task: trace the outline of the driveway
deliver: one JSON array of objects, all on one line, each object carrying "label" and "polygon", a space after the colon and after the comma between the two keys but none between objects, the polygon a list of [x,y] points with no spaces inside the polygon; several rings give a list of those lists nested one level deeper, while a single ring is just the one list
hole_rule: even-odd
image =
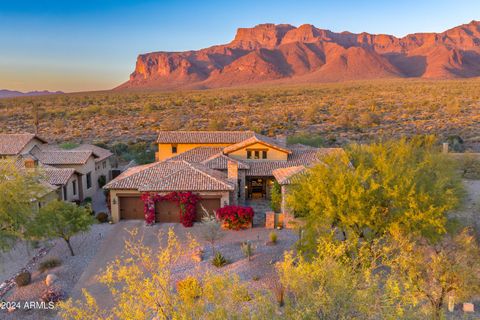
[{"label": "driveway", "polygon": [[[278,237],[277,245],[267,247],[268,235],[272,230],[261,228],[256,228],[238,231],[225,231],[224,237],[215,246],[230,262],[227,266],[217,269],[210,264],[211,255],[211,248],[201,238],[202,225],[198,224],[191,228],[185,228],[181,224],[171,223],[164,223],[146,227],[143,221],[126,220],[117,223],[102,243],[95,257],[84,271],[74,288],[71,295],[75,299],[82,298],[82,289],[86,289],[93,296],[97,299],[97,304],[103,308],[111,308],[113,304],[112,295],[106,286],[98,282],[96,277],[101,274],[112,261],[123,255],[124,241],[132,238],[126,230],[138,229],[138,238],[143,237],[143,244],[153,248],[159,247],[159,240],[158,235],[161,230],[165,236],[170,226],[174,229],[179,241],[186,245],[189,232],[201,244],[205,251],[204,260],[200,262],[194,262],[190,256],[183,257],[173,271],[173,276],[175,280],[183,278],[188,275],[200,275],[206,272],[237,274],[242,280],[251,282],[251,286],[255,288],[263,288],[271,285],[275,280],[274,263],[282,260],[284,251],[290,249],[297,239],[296,232],[289,230],[276,230]],[[252,261],[248,261],[244,256],[240,248],[241,243],[248,240],[256,247]]]}]

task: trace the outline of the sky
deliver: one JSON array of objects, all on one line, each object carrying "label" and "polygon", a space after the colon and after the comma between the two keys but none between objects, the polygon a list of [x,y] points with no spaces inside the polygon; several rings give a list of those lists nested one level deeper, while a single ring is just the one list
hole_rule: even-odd
[{"label": "sky", "polygon": [[288,23],[296,26],[307,23],[326,29],[339,32],[344,31],[394,34],[400,36],[415,32],[441,32],[452,27],[475,20],[480,20],[480,0],[423,0],[343,1],[339,0],[323,1],[282,0],[198,1],[68,0],[59,1],[47,0],[32,0],[14,1],[0,0],[0,89],[27,91],[34,90],[61,90],[67,92],[86,91],[110,89],[128,80],[129,74],[134,70],[137,54],[155,51],[176,51],[193,50],[230,42],[233,38],[238,27],[250,27],[262,23]]}]

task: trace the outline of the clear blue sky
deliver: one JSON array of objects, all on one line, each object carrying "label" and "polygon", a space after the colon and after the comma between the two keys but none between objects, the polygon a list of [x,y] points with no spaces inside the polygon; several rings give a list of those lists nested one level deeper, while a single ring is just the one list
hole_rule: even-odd
[{"label": "clear blue sky", "polygon": [[236,28],[253,26],[260,23],[289,23],[295,25],[310,23],[318,27],[338,31],[385,33],[401,36],[414,32],[440,32],[460,24],[480,19],[480,0],[452,0],[342,1],[338,0],[326,1],[276,0],[258,1],[144,1],[116,0],[12,1],[0,0],[0,88],[23,90],[52,90],[75,91],[109,89],[127,80],[134,67],[136,56],[140,53],[155,51],[178,51],[201,48],[229,42],[235,35]]}]

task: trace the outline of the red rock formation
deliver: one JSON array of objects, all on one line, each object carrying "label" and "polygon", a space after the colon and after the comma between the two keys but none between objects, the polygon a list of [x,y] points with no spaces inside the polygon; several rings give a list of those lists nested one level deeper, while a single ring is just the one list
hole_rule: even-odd
[{"label": "red rock formation", "polygon": [[480,76],[480,21],[473,22],[453,28],[441,33],[418,33],[399,38],[390,35],[356,34],[347,32],[337,33],[317,28],[307,24],[297,27],[286,25],[262,24],[252,28],[239,28],[233,41],[228,44],[215,46],[197,51],[177,52],[157,52],[139,55],[135,69],[129,80],[117,89],[142,88],[204,88],[229,86],[280,80],[284,82],[320,82],[395,77],[416,77],[437,79]]}]

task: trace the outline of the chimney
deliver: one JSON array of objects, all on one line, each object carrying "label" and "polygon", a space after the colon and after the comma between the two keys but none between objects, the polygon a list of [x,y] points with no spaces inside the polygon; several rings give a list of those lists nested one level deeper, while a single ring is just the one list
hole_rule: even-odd
[{"label": "chimney", "polygon": [[283,134],[278,134],[280,135],[276,135],[276,139],[281,146],[286,146],[287,144],[287,136]]},{"label": "chimney", "polygon": [[35,169],[36,165],[36,161],[33,159],[28,158],[24,160],[24,165],[26,169]]},{"label": "chimney", "polygon": [[233,181],[236,183],[238,180],[238,163],[229,159],[227,165],[227,174],[228,180]]},{"label": "chimney", "polygon": [[449,143],[445,142],[446,143],[443,143],[442,147],[442,151],[445,155],[446,154],[449,152]]}]

